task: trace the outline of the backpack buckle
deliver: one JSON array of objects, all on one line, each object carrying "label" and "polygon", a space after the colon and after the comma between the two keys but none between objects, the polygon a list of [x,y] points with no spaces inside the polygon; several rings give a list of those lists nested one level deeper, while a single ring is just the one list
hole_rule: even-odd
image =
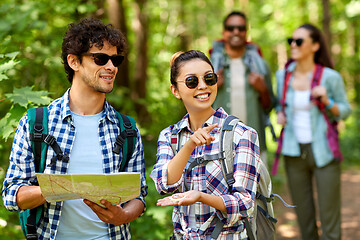
[{"label": "backpack buckle", "polygon": [[55,137],[49,134],[47,135],[46,136],[44,140],[45,143],[51,146],[56,141]]},{"label": "backpack buckle", "polygon": [[38,238],[37,234],[29,234],[29,232],[26,236],[26,239],[29,240],[38,240]]},{"label": "backpack buckle", "polygon": [[136,135],[136,131],[133,129],[125,129],[126,135],[128,137],[135,137]]},{"label": "backpack buckle", "polygon": [[40,134],[39,132],[35,132],[30,134],[30,139],[36,142],[41,142],[43,137],[43,135],[40,131]]},{"label": "backpack buckle", "polygon": [[125,139],[121,134],[119,135],[118,135],[114,144],[113,153],[118,154],[120,154],[120,147],[121,149],[125,141]]},{"label": "backpack buckle", "polygon": [[204,158],[203,157],[200,157],[196,158],[197,165],[198,164],[202,164],[204,162]]},{"label": "backpack buckle", "polygon": [[235,179],[233,178],[227,180],[226,181],[228,185],[228,186],[232,186],[235,182]]},{"label": "backpack buckle", "polygon": [[125,130],[130,129],[132,128],[132,126],[131,122],[125,122],[124,121],[123,126],[127,129]]}]

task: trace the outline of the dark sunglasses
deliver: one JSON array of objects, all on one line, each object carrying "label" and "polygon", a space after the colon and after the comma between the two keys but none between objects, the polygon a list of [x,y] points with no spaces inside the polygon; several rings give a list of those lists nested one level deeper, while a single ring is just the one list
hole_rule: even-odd
[{"label": "dark sunglasses", "polygon": [[[188,88],[193,89],[197,87],[199,83],[199,78],[196,76],[190,76],[185,79],[185,84]],[[203,79],[208,86],[212,86],[216,84],[217,82],[217,75],[214,73],[209,73],[205,75],[204,75]],[[184,81],[177,81],[179,82],[183,82]]]},{"label": "dark sunglasses", "polygon": [[110,56],[106,54],[102,53],[84,53],[83,56],[92,56],[96,65],[102,66],[106,64],[109,60],[109,59],[111,60],[113,65],[116,67],[120,66],[120,65],[123,61],[124,60],[124,56],[120,55],[114,55]]},{"label": "dark sunglasses", "polygon": [[225,28],[226,31],[228,31],[232,32],[236,29],[241,32],[246,31],[246,25],[236,25],[238,26],[232,25],[226,25]]},{"label": "dark sunglasses", "polygon": [[296,45],[296,46],[300,47],[302,44],[304,40],[305,39],[300,38],[296,39],[290,38],[287,39],[289,45],[291,45],[294,40]]}]

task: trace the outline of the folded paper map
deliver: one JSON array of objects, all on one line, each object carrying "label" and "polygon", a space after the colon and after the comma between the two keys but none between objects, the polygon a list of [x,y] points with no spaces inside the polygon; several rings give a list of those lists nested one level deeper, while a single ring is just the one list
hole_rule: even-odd
[{"label": "folded paper map", "polygon": [[36,174],[41,190],[42,194],[48,202],[53,202],[77,199],[87,199],[100,205],[100,201],[104,199],[110,202],[114,205],[134,199],[140,195],[140,173],[136,173],[120,172],[121,173],[105,174],[48,174],[38,173]]}]

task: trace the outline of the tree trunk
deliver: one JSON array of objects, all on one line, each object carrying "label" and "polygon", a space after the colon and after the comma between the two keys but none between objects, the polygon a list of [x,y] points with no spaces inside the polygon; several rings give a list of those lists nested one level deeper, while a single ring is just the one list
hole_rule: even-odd
[{"label": "tree trunk", "polygon": [[328,46],[329,50],[331,49],[331,38],[330,23],[331,19],[330,14],[329,4],[329,0],[322,0],[323,10],[323,18],[322,22],[323,26],[324,35],[327,46]]},{"label": "tree trunk", "polygon": [[[127,31],[125,15],[125,11],[122,0],[107,0],[107,6],[108,4],[107,11],[110,22],[114,27],[120,29],[121,31],[125,36],[127,39]],[[123,62],[118,69],[118,73],[116,77],[116,81],[115,82],[116,86],[130,88],[129,71],[129,63],[127,58],[126,56]]]},{"label": "tree trunk", "polygon": [[136,16],[135,29],[134,29],[136,37],[135,49],[137,50],[137,56],[135,68],[134,86],[136,86],[136,90],[132,91],[132,95],[136,103],[136,109],[138,114],[138,118],[140,122],[146,122],[151,121],[147,111],[146,106],[142,100],[146,100],[146,94],[147,90],[146,86],[147,76],[148,56],[147,52],[148,48],[147,41],[148,37],[147,18],[144,10],[146,2],[146,0],[135,0],[135,8]]}]

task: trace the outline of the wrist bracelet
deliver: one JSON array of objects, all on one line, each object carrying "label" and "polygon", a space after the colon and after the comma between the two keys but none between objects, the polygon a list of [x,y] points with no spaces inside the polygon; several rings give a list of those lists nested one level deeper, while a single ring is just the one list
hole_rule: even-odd
[{"label": "wrist bracelet", "polygon": [[329,103],[326,107],[326,109],[331,109],[334,105],[335,103],[333,99],[331,98],[329,98]]}]

